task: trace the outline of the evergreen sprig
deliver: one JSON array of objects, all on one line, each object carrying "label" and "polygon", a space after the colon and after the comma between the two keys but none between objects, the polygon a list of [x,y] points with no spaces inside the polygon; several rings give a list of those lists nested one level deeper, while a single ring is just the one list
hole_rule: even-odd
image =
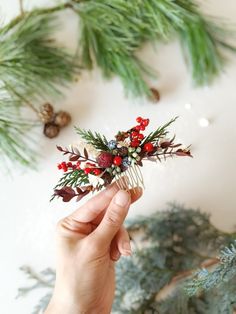
[{"label": "evergreen sprig", "polygon": [[[73,58],[62,48],[56,46],[55,42],[52,38],[52,33],[56,30],[57,24],[54,16],[47,14],[38,14],[37,10],[25,14],[15,19],[0,29],[0,132],[0,147],[1,157],[10,167],[10,163],[17,163],[24,166],[33,166],[37,155],[33,149],[37,147],[32,144],[31,127],[40,124],[34,121],[27,121],[24,116],[28,112],[22,112],[20,107],[27,107],[33,110],[36,114],[35,121],[37,117],[38,112],[37,105],[39,101],[50,95],[56,95],[60,94],[61,86],[66,84],[72,80],[75,73],[78,73],[78,67]],[[36,102],[32,106],[32,101]]]},{"label": "evergreen sprig", "polygon": [[[190,280],[186,286],[186,290],[190,296],[192,296],[205,290],[209,290],[219,285],[223,282],[229,282],[232,278],[236,277],[236,246],[232,243],[231,246],[226,248],[222,250],[219,258],[219,262],[216,267],[214,267],[212,271],[204,268],[196,272],[192,280]],[[236,240],[235,243],[236,245]]]},{"label": "evergreen sprig", "polygon": [[146,137],[142,143],[142,145],[149,142],[154,142],[166,137],[169,132],[168,130],[167,132],[167,128],[173,123],[177,120],[177,117],[175,117],[165,124],[153,132],[152,132]]},{"label": "evergreen sprig", "polygon": [[107,144],[108,146],[108,142],[105,136],[98,133],[99,132],[94,132],[94,133],[90,130],[85,130],[78,127],[75,127],[76,131],[81,138],[85,140],[87,144],[91,144],[94,148],[99,149],[97,150],[107,151],[109,150]]}]

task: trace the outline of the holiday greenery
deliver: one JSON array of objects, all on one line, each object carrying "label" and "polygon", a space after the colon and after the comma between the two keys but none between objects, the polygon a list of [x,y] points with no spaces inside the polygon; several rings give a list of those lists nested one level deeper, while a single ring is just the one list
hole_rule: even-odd
[{"label": "holiday greenery", "polygon": [[[0,133],[0,152],[1,158],[7,162],[18,162],[19,164],[29,166],[35,158],[35,154],[32,149],[33,143],[30,128],[40,124],[41,116],[40,103],[48,96],[54,96],[60,93],[61,87],[72,80],[73,76],[78,70],[73,58],[66,53],[63,48],[56,46],[52,38],[52,34],[57,26],[56,21],[54,17],[46,14],[38,14],[34,11],[22,15],[0,29]],[[29,110],[34,111],[35,117],[30,121],[26,117]]]},{"label": "holiday greenery", "polygon": [[[127,222],[127,227],[133,243],[134,256],[122,258],[117,264],[116,271],[116,296],[113,308],[113,313],[126,314],[147,314],[151,313],[166,314],[232,314],[236,307],[236,233],[226,233],[217,229],[210,223],[209,216],[198,211],[171,204],[168,210],[155,213],[148,217],[139,217]],[[30,279],[34,280],[33,285],[19,289],[19,296],[26,296],[31,290],[43,287],[47,289],[47,293],[36,306],[32,313],[38,314],[46,308],[51,297],[55,274],[53,270],[48,269],[38,274],[29,267],[23,267],[22,269]],[[218,257],[219,250],[221,251]]]},{"label": "holiday greenery", "polygon": [[[69,162],[64,161],[58,165],[58,170],[63,170],[64,174],[55,188],[53,198],[56,196],[61,197],[66,203],[76,196],[78,201],[91,191],[98,191],[115,180],[120,189],[127,190],[136,186],[143,186],[143,179],[140,169],[143,165],[143,160],[160,161],[169,157],[180,156],[191,156],[189,148],[182,148],[180,144],[174,144],[174,138],[167,139],[168,132],[167,127],[176,120],[174,119],[159,128],[155,131],[146,136],[143,133],[149,124],[149,119],[144,119],[139,116],[136,120],[138,124],[124,132],[119,131],[114,139],[108,141],[105,137],[96,132],[88,131],[76,128],[79,135],[85,142],[82,154],[76,145],[72,145],[68,148],[57,147],[63,154],[69,156]],[[91,155],[89,157],[89,149]]]},{"label": "holiday greenery", "polygon": [[[35,121],[28,123],[25,119],[26,114],[20,107],[25,106],[36,112],[36,119],[44,123],[41,119],[41,110],[38,105],[42,98],[60,93],[62,85],[72,80],[73,74],[78,72],[78,61],[84,69],[90,69],[98,64],[106,78],[111,78],[114,74],[120,77],[127,91],[136,96],[147,95],[158,101],[160,96],[156,88],[150,88],[144,78],[143,74],[154,75],[153,70],[138,58],[136,53],[146,41],[159,42],[168,42],[176,36],[180,39],[186,60],[191,70],[194,82],[198,85],[207,84],[222,71],[225,58],[224,49],[235,51],[234,47],[227,42],[231,35],[225,26],[215,23],[213,19],[203,15],[197,3],[187,0],[150,0],[146,1],[132,0],[95,1],[91,0],[69,0],[53,7],[36,9],[30,12],[25,11],[23,0],[19,0],[21,14],[0,29],[0,113],[5,112],[1,115],[0,124],[0,151],[2,159],[28,166],[32,164],[36,154],[31,149],[29,143],[29,126],[35,125]],[[58,28],[57,18],[55,14],[64,10],[70,10],[79,17],[80,33],[77,52],[74,58],[66,53],[63,49],[56,46],[52,38],[53,31]],[[61,127],[54,119],[44,125],[44,133],[47,137],[52,138],[58,135]]]}]

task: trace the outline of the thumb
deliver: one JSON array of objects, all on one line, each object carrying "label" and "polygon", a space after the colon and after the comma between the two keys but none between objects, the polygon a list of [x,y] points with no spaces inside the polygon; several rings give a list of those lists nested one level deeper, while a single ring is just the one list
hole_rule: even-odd
[{"label": "thumb", "polygon": [[127,215],[128,211],[131,201],[130,194],[123,190],[121,190],[116,193],[111,202],[101,222],[94,232],[94,236],[98,242],[99,241],[102,245],[110,245],[114,237],[119,230],[123,223]]}]

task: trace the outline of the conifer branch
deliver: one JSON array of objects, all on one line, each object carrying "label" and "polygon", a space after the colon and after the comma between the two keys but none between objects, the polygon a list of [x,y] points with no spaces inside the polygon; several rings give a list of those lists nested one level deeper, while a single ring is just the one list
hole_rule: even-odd
[{"label": "conifer branch", "polygon": [[84,139],[87,143],[92,145],[95,148],[99,150],[107,151],[109,150],[107,144],[108,146],[108,142],[105,136],[103,136],[96,132],[93,133],[91,130],[86,130],[76,127],[75,129],[82,139]]}]

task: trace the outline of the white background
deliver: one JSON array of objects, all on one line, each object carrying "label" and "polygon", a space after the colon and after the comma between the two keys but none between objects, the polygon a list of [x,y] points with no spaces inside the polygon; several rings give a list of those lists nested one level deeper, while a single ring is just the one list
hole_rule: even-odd
[{"label": "white background", "polygon": [[[236,176],[235,166],[236,158],[236,129],[235,125],[236,107],[236,56],[231,56],[230,61],[221,77],[216,80],[212,86],[199,89],[192,88],[191,78],[186,68],[178,41],[165,46],[158,46],[155,51],[148,45],[139,53],[154,69],[158,69],[159,79],[149,83],[160,90],[161,100],[157,105],[145,100],[126,99],[119,79],[115,78],[111,81],[104,81],[98,70],[83,74],[79,81],[66,91],[66,96],[63,100],[55,102],[55,107],[67,109],[73,115],[73,124],[99,131],[109,136],[119,130],[126,129],[133,125],[135,118],[140,115],[151,118],[150,131],[176,115],[181,116],[170,131],[177,134],[177,139],[187,145],[191,143],[194,159],[182,158],[169,161],[160,165],[146,164],[143,170],[146,186],[143,198],[130,209],[130,216],[138,214],[148,214],[156,210],[164,210],[168,201],[175,201],[189,207],[198,208],[211,214],[212,223],[223,230],[232,231],[235,226]],[[54,254],[55,250],[53,236],[56,221],[69,213],[79,205],[74,203],[66,204],[59,201],[48,203],[52,190],[60,175],[55,166],[62,158],[55,148],[56,144],[67,145],[76,141],[76,136],[72,127],[63,131],[60,137],[52,141],[40,136],[38,152],[42,155],[37,172],[29,171],[23,174],[14,169],[12,178],[2,173],[0,180],[0,204],[1,208],[0,231],[0,246],[1,250],[0,267],[0,294],[1,314],[28,314],[42,292],[35,293],[26,299],[14,300],[18,288],[27,282],[18,269],[22,265],[28,264],[37,270],[54,265]],[[228,21],[234,22],[236,18],[236,2],[233,0],[221,1],[214,0],[204,3],[204,10],[208,13],[224,17]],[[60,32],[60,41],[72,50],[75,46],[77,20],[71,13],[65,12],[62,19],[63,31]],[[0,0],[1,17],[6,21],[19,13],[18,0]],[[54,1],[31,1],[29,7],[41,4],[48,5]],[[204,128],[199,125],[200,118],[209,119],[210,125]],[[191,104],[191,110],[186,109],[185,104]]]}]

